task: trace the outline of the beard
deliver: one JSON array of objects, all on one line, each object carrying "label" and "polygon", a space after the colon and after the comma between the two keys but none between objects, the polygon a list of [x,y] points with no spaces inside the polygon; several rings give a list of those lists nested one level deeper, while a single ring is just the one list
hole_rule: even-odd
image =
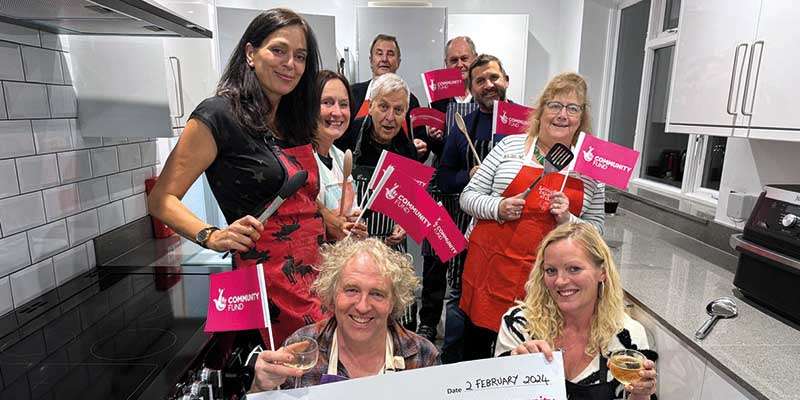
[{"label": "beard", "polygon": [[[488,110],[493,109],[494,105],[493,105],[495,98],[481,94],[475,100],[484,108]],[[497,94],[497,100],[502,101],[506,100],[506,88],[497,88],[496,86],[495,90]]]}]

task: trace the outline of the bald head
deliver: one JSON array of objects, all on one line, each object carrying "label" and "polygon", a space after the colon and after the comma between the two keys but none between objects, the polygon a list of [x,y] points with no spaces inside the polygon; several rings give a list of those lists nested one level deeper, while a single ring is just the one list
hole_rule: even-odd
[{"label": "bald head", "polygon": [[459,36],[448,41],[445,48],[445,66],[449,68],[456,68],[461,71],[462,77],[465,81],[468,79],[468,70],[470,65],[476,57],[475,47],[473,42],[468,36]]}]

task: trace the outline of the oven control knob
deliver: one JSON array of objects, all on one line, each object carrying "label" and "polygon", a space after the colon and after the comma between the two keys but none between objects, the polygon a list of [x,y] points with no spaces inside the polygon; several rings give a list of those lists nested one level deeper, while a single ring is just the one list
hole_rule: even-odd
[{"label": "oven control knob", "polygon": [[792,214],[786,214],[782,219],[781,221],[781,225],[786,228],[789,228],[793,226],[797,223],[798,218],[796,215]]}]

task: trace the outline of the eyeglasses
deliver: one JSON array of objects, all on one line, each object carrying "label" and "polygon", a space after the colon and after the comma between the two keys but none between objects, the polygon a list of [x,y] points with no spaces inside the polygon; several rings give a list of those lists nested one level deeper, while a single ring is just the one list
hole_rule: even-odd
[{"label": "eyeglasses", "polygon": [[567,114],[571,116],[577,116],[581,114],[584,110],[584,106],[572,103],[566,105],[560,102],[556,101],[550,101],[545,103],[546,110],[551,113],[556,114],[560,113],[563,108],[566,108]]}]

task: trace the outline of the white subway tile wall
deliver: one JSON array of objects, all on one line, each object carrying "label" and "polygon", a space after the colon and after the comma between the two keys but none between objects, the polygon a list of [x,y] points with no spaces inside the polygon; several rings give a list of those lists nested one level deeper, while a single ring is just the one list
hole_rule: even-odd
[{"label": "white subway tile wall", "polygon": [[32,121],[32,125],[36,150],[37,154],[71,150],[72,148],[72,138],[69,125],[69,120],[65,119],[50,119],[46,120],[36,120]]},{"label": "white subway tile wall", "polygon": [[12,43],[0,42],[0,79],[11,80],[16,80],[23,81],[24,77],[22,60],[20,56],[20,46]]},{"label": "white subway tile wall", "polygon": [[119,162],[117,148],[116,146],[110,146],[90,150],[91,159],[93,174],[95,176],[100,176],[118,172],[119,170]]},{"label": "white subway tile wall", "polygon": [[0,119],[7,119],[7,115],[5,103],[5,98],[2,84],[0,84]]},{"label": "white subway tile wall", "polygon": [[50,118],[50,108],[47,93],[47,86],[43,84],[16,82],[11,82],[7,81],[3,83],[7,111],[9,119],[39,118]]},{"label": "white subway tile wall", "polygon": [[99,226],[97,213],[96,209],[92,209],[68,218],[66,220],[70,244],[73,246],[84,242],[95,237],[99,234]]},{"label": "white subway tile wall", "polygon": [[97,208],[99,223],[99,228],[101,234],[112,230],[120,226],[124,225],[125,221],[123,202],[120,200]]},{"label": "white subway tile wall", "polygon": [[60,59],[59,52],[51,50],[27,46],[22,46],[22,57],[26,80],[30,82],[38,82],[56,84],[63,84],[63,79],[62,67]]},{"label": "white subway tile wall", "polygon": [[89,150],[80,150],[76,151],[58,153],[58,162],[61,182],[66,183],[91,178],[92,174],[90,155]]},{"label": "white subway tile wall", "polygon": [[14,195],[19,194],[19,188],[15,163],[13,159],[8,159],[4,160],[0,160],[0,199]]},{"label": "white subway tile wall", "polygon": [[133,194],[132,177],[132,171],[128,171],[117,174],[111,175],[107,178],[108,182],[108,187],[110,199],[112,201],[124,198]]},{"label": "white subway tile wall", "polygon": [[10,281],[12,289],[12,297],[14,301],[14,306],[19,307],[37,296],[54,288],[55,286],[55,279],[52,259],[47,259],[15,273],[10,276]]},{"label": "white subway tile wall", "polygon": [[77,188],[75,184],[68,184],[43,191],[45,211],[47,221],[50,222],[76,213],[80,211],[80,205]]},{"label": "white subway tile wall", "polygon": [[158,160],[155,140],[140,138],[82,138],[77,121],[77,103],[69,67],[69,49],[64,37],[0,21],[0,151],[0,278],[0,316],[96,266],[93,238],[147,215],[144,181],[157,173]]},{"label": "white subway tile wall", "polygon": [[4,260],[0,265],[0,276],[8,275],[22,268],[31,264],[31,259],[29,250],[28,241],[26,233],[21,233],[16,235],[3,237],[0,241],[0,260]]},{"label": "white subway tile wall", "polygon": [[45,222],[44,206],[41,191],[31,193],[7,198],[0,201],[0,229],[2,229],[3,236],[14,234],[41,225]]},{"label": "white subway tile wall", "polygon": [[89,265],[86,247],[84,246],[77,246],[55,256],[52,259],[54,266],[56,283],[60,285],[75,276],[89,269]]},{"label": "white subway tile wall", "polygon": [[13,303],[12,299],[10,281],[9,277],[0,278],[0,315],[3,315],[9,311],[13,310]]},{"label": "white subway tile wall", "polygon": [[140,151],[140,145],[136,143],[130,144],[118,146],[119,170],[124,171],[142,167],[142,155]]},{"label": "white subway tile wall", "polygon": [[98,178],[80,182],[77,185],[80,204],[82,210],[94,208],[107,203],[110,201],[108,191],[107,181],[105,177]]},{"label": "white subway tile wall", "polygon": [[35,147],[33,139],[33,135],[31,125],[31,121],[27,120],[13,120],[9,121],[0,121],[0,143],[4,143],[0,148],[0,158],[16,157],[35,154]]},{"label": "white subway tile wall", "polygon": [[32,229],[27,232],[31,258],[31,262],[37,262],[54,255],[69,248],[69,243],[66,224],[65,220],[58,220],[58,221]]},{"label": "white subway tile wall", "polygon": [[23,193],[55,186],[59,184],[59,175],[56,154],[48,154],[44,155],[18,158],[16,160],[20,191]]}]

